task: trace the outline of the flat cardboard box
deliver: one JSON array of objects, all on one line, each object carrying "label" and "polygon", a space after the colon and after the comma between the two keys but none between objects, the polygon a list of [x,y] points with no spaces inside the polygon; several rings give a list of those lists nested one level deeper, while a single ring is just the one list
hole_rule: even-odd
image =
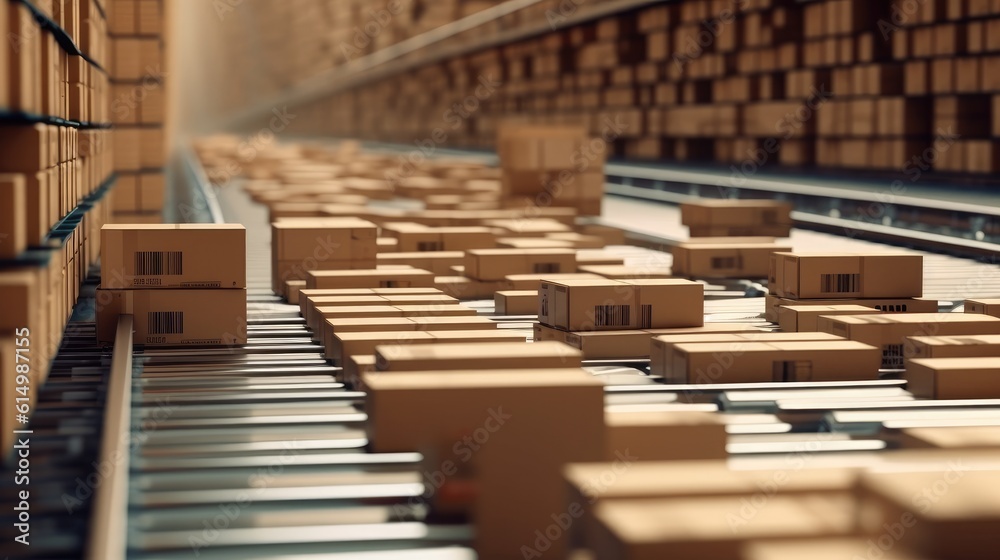
[{"label": "flat cardboard box", "polygon": [[[551,515],[566,508],[567,488],[560,483],[561,469],[567,462],[600,460],[604,453],[604,384],[580,368],[541,369],[537,367],[520,371],[492,370],[460,372],[446,370],[390,375],[378,372],[362,375],[367,390],[365,409],[368,415],[367,434],[373,453],[419,451],[435,457],[432,468],[443,468],[445,472],[473,470],[477,496],[472,514],[477,524],[475,547],[480,558],[520,558],[523,545],[534,541],[537,529],[552,523]],[[567,538],[556,536],[546,554],[564,558]],[[466,446],[464,438],[489,437],[488,444]],[[558,403],[573,414],[552,414],[552,403]],[[422,349],[439,348],[433,344]]]},{"label": "flat cardboard box", "polygon": [[911,351],[907,354],[907,359],[944,358],[977,357],[1000,357],[1000,335],[971,335],[963,336],[910,337],[907,348]]},{"label": "flat cardboard box", "polygon": [[[960,456],[953,456],[950,467],[924,470],[869,472],[862,475],[859,490],[862,502],[862,534],[882,534],[887,524],[900,523],[901,519],[920,530],[903,531],[896,541],[900,550],[911,550],[928,558],[950,558],[958,560],[989,560],[995,557],[997,537],[996,527],[1000,524],[1000,470],[970,470],[963,466]],[[927,492],[936,500],[925,507],[925,500],[929,500]],[[914,507],[915,496],[922,497],[918,507]],[[946,488],[940,492],[935,489]]]},{"label": "flat cardboard box", "polygon": [[102,266],[102,287],[109,289],[142,288],[214,288],[239,289],[246,288],[246,229],[240,224],[106,224],[101,230]]},{"label": "flat cardboard box", "polygon": [[27,194],[24,176],[19,174],[0,174],[0,259],[12,259],[21,255],[27,247]]},{"label": "flat cardboard box", "polygon": [[402,252],[461,251],[496,247],[496,235],[491,228],[480,226],[458,227],[432,227],[423,226],[419,231],[398,231],[396,237],[398,241],[397,250]]},{"label": "flat cardboard box", "polygon": [[572,249],[479,249],[467,251],[464,264],[465,277],[483,281],[499,281],[512,274],[576,273],[576,254]]},{"label": "flat cardboard box", "polygon": [[[828,333],[810,332],[797,333],[756,331],[751,333],[723,333],[663,335],[652,338],[650,352],[650,374],[663,377],[669,380],[674,373],[673,366],[675,357],[674,350],[677,344],[696,344],[700,343],[729,344],[732,352],[739,352],[743,344],[754,342],[778,342],[843,340],[842,338]],[[672,379],[676,382],[683,383],[682,379]]]},{"label": "flat cardboard box", "polygon": [[408,330],[389,332],[361,332],[331,333],[326,350],[326,358],[336,363],[342,363],[346,356],[368,354],[374,354],[376,347],[417,345],[421,344],[519,342],[525,342],[525,336],[509,329],[475,330],[420,331]]},{"label": "flat cardboard box", "polygon": [[908,338],[920,336],[950,336],[992,334],[1000,334],[1000,319],[986,315],[950,313],[905,314],[819,317],[818,326],[821,332],[827,332],[879,348],[883,351],[883,369],[905,369],[904,358],[913,354]]},{"label": "flat cardboard box", "polygon": [[281,261],[311,259],[322,261],[371,260],[377,257],[377,226],[372,222],[355,218],[301,218],[299,219],[285,219],[271,224],[273,260]]},{"label": "flat cardboard box", "polygon": [[539,293],[539,323],[569,331],[586,331],[699,327],[704,324],[704,285],[680,279],[617,280],[605,279],[578,279],[580,280],[543,281]]},{"label": "flat cardboard box", "polygon": [[782,331],[789,332],[818,332],[817,320],[821,316],[881,314],[882,312],[873,308],[859,305],[810,305],[806,306],[786,306],[780,316],[779,325]]},{"label": "flat cardboard box", "polygon": [[193,345],[206,346],[227,346],[247,344],[247,293],[245,289],[206,290],[198,289],[164,289],[120,290],[99,288],[96,295],[97,331],[98,342],[104,344],[113,343],[118,320],[121,313],[134,315],[134,341],[136,345],[159,346]]},{"label": "flat cardboard box", "polygon": [[285,292],[288,303],[294,305],[299,305],[299,297],[300,291],[306,287],[306,283],[305,280],[289,280],[285,282]]},{"label": "flat cardboard box", "polygon": [[602,278],[601,276],[589,273],[566,273],[564,274],[514,274],[510,275],[505,278],[505,290],[532,290],[537,292],[540,288],[543,281],[554,281],[584,279],[596,280]]},{"label": "flat cardboard box", "polygon": [[961,358],[945,358],[913,359],[907,360],[905,378],[907,382],[907,388],[915,397],[931,399],[1000,399],[1000,357],[963,357]]},{"label": "flat cardboard box", "polygon": [[875,254],[865,255],[845,253],[827,253],[805,254],[783,252],[773,255],[769,280],[769,290],[772,295],[796,299],[843,298],[896,298],[921,297],[923,292],[923,256],[916,254]]},{"label": "flat cardboard box", "polygon": [[422,252],[395,252],[379,254],[377,261],[380,264],[406,264],[418,269],[430,271],[437,275],[447,275],[451,273],[450,267],[463,264],[464,260],[464,251],[424,251]]},{"label": "flat cardboard box", "polygon": [[674,274],[678,276],[704,278],[767,278],[770,270],[770,261],[772,253],[791,250],[789,246],[775,243],[737,244],[681,243],[672,248],[673,262],[672,269]]},{"label": "flat cardboard box", "polygon": [[390,270],[374,269],[360,270],[310,271],[306,275],[307,289],[362,288],[402,288],[419,287],[430,288],[434,287],[434,274],[430,272],[416,269]]},{"label": "flat cardboard box", "polygon": [[964,308],[966,313],[991,315],[989,316],[1000,317],[1000,299],[971,299],[966,300]]},{"label": "flat cardboard box", "polygon": [[961,426],[914,428],[903,429],[900,438],[901,447],[908,449],[936,449],[954,451],[986,450],[993,451],[1000,450],[1000,430],[995,426]]},{"label": "flat cardboard box", "polygon": [[482,281],[462,276],[439,276],[435,278],[434,286],[447,294],[462,300],[474,300],[489,299],[493,297],[496,292],[507,289],[506,281],[499,280],[487,281]]},{"label": "flat cardboard box", "polygon": [[578,266],[588,265],[624,265],[624,257],[619,256],[609,251],[599,250],[581,250],[577,252],[577,262]]},{"label": "flat cardboard box", "polygon": [[735,349],[733,343],[674,344],[673,361],[670,367],[670,381],[688,384],[827,381],[868,380],[877,379],[881,356],[880,348],[850,340],[826,341],[756,342],[739,343]]},{"label": "flat cardboard box", "polygon": [[785,224],[769,225],[731,226],[689,226],[689,240],[737,238],[786,238],[791,236],[792,225]]},{"label": "flat cardboard box", "polygon": [[580,351],[563,343],[551,342],[515,343],[465,344],[438,344],[427,346],[403,346],[385,345],[376,348],[376,364],[378,371],[417,371],[467,369],[472,370],[479,369],[485,364],[498,369],[547,368],[571,368],[580,366],[582,357]]},{"label": "flat cardboard box", "polygon": [[300,290],[300,313],[305,318],[308,314],[308,304],[311,298],[319,296],[344,296],[367,295],[411,295],[434,294],[441,294],[442,292],[434,288],[356,288],[334,289],[306,289]]},{"label": "flat cardboard box", "polygon": [[319,309],[333,307],[367,305],[442,305],[446,311],[451,312],[458,303],[457,299],[441,294],[429,294],[425,295],[418,294],[414,295],[367,295],[345,296],[313,296],[304,304],[306,324],[315,331],[322,324],[323,316]]},{"label": "flat cardboard box", "polygon": [[571,241],[553,239],[547,237],[543,238],[525,237],[502,237],[497,239],[497,247],[502,248],[525,249],[550,248],[575,248],[575,246]]},{"label": "flat cardboard box", "polygon": [[726,458],[727,433],[725,422],[714,413],[706,412],[654,411],[605,411],[606,450],[605,459],[612,462],[622,454],[634,455],[645,461],[709,460]]},{"label": "flat cardboard box", "polygon": [[702,199],[697,201],[682,203],[680,207],[681,211],[681,223],[686,226],[748,226],[793,225],[791,214],[793,207],[791,203],[773,200]]},{"label": "flat cardboard box", "polygon": [[803,495],[788,497],[781,496],[769,498],[766,507],[759,508],[746,525],[733,526],[733,516],[742,521],[739,511],[740,501],[730,497],[721,498],[673,499],[630,501],[623,500],[600,503],[593,510],[594,528],[587,536],[588,547],[594,552],[594,560],[626,559],[631,560],[648,560],[672,558],[710,558],[714,560],[743,560],[742,550],[747,543],[760,539],[796,539],[851,536],[855,531],[856,502],[851,495]]},{"label": "flat cardboard box", "polygon": [[494,305],[495,314],[509,316],[537,315],[538,311],[538,300],[539,298],[537,290],[510,290],[495,292]]},{"label": "flat cardboard box", "polygon": [[753,325],[742,323],[707,323],[701,327],[666,329],[610,331],[566,332],[564,339],[566,343],[581,351],[585,359],[648,359],[650,355],[651,339],[661,335],[718,333],[734,333],[758,331]]},{"label": "flat cardboard box", "polygon": [[661,266],[640,266],[618,265],[588,265],[579,267],[580,271],[594,274],[601,277],[612,279],[665,279],[674,278],[670,268]]},{"label": "flat cardboard box", "polygon": [[765,317],[767,321],[780,324],[782,318],[787,312],[785,307],[794,306],[821,305],[858,305],[878,310],[884,313],[937,313],[940,304],[937,300],[921,298],[877,299],[838,299],[804,300],[788,299],[768,294],[765,298]]}]

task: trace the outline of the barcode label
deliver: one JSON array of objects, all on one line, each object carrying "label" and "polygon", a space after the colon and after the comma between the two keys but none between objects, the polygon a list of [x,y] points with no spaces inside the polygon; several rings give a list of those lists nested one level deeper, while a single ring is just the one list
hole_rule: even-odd
[{"label": "barcode label", "polygon": [[136,276],[146,276],[179,275],[183,274],[183,252],[177,251],[142,251],[134,253],[134,268]]},{"label": "barcode label", "polygon": [[739,268],[739,257],[713,257],[711,260],[711,267],[714,269],[735,269]]},{"label": "barcode label", "polygon": [[903,313],[907,312],[908,307],[904,304],[900,305],[876,305],[873,307],[877,310],[890,313]]},{"label": "barcode label", "polygon": [[891,344],[883,346],[882,367],[884,369],[905,369],[905,349],[904,344]]},{"label": "barcode label", "polygon": [[543,292],[540,299],[540,315],[543,317],[548,317],[549,313],[549,309],[548,300],[547,294]]},{"label": "barcode label", "polygon": [[652,305],[641,305],[640,310],[640,319],[638,327],[640,329],[647,328],[651,328],[652,320]]},{"label": "barcode label", "polygon": [[537,274],[552,273],[557,273],[560,271],[560,267],[559,263],[535,263],[533,266],[533,272]]},{"label": "barcode label", "polygon": [[598,327],[621,327],[630,325],[630,305],[600,305],[594,307],[594,324]]},{"label": "barcode label", "polygon": [[825,293],[851,293],[859,291],[860,281],[860,274],[823,274],[821,277],[821,291]]},{"label": "barcode label", "polygon": [[147,317],[147,332],[151,335],[180,334],[184,332],[184,312],[148,312]]},{"label": "barcode label", "polygon": [[417,243],[417,248],[418,252],[441,251],[442,249],[442,243],[439,241],[423,241]]}]

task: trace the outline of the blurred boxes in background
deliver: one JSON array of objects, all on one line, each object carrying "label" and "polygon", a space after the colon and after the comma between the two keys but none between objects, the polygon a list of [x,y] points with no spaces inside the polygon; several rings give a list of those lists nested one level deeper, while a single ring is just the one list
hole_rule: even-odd
[{"label": "blurred boxes in background", "polygon": [[681,204],[681,223],[689,228],[691,237],[720,237],[757,236],[782,238],[789,236],[793,222],[791,218],[792,204],[787,202],[767,200],[704,199]]}]

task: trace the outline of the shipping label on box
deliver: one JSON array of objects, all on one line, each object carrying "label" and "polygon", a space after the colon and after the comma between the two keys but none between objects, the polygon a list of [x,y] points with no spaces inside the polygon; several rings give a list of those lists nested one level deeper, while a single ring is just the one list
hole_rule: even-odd
[{"label": "shipping label on box", "polygon": [[245,344],[247,340],[247,310],[245,289],[223,289],[213,290],[191,289],[154,289],[124,290],[99,288],[96,295],[97,329],[99,343],[113,343],[119,315],[130,314],[134,316],[134,339],[136,344],[160,346],[187,345],[227,346]]}]

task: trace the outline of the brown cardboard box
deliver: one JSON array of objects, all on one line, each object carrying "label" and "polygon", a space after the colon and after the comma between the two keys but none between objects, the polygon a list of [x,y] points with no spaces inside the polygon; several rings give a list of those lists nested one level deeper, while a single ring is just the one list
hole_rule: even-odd
[{"label": "brown cardboard box", "polygon": [[613,331],[567,332],[564,338],[566,343],[582,351],[585,359],[641,359],[650,357],[651,338],[663,335],[688,334],[757,332],[753,325],[740,323],[707,323],[703,326],[687,328]]},{"label": "brown cardboard box", "polygon": [[[759,508],[749,521],[740,517],[739,501],[732,498],[669,499],[634,501],[612,501],[598,504],[594,509],[595,528],[587,535],[587,542],[594,555],[594,560],[640,560],[666,558],[711,558],[715,560],[743,560],[742,548],[747,543],[760,538],[782,539],[850,536],[855,532],[856,501],[850,495],[806,495],[791,497],[773,497],[768,500],[767,507]],[[748,522],[733,529],[734,515],[736,520]]]},{"label": "brown cardboard box", "polygon": [[471,315],[469,316],[416,316],[408,318],[416,325],[416,330],[436,331],[455,330],[487,329],[496,328],[497,323],[488,317]]},{"label": "brown cardboard box", "polygon": [[954,457],[949,466],[933,470],[870,472],[862,475],[860,493],[862,501],[862,534],[877,535],[886,533],[885,526],[902,522],[919,530],[902,531],[896,542],[900,550],[910,550],[927,558],[950,558],[958,560],[987,560],[995,557],[996,528],[1000,520],[1000,470],[969,470],[958,457]]},{"label": "brown cardboard box", "polygon": [[[681,204],[681,223],[692,228],[704,227],[727,228],[732,231],[731,236],[750,235],[757,235],[753,228],[760,226],[788,226],[789,230],[793,222],[791,214],[793,208],[791,203],[773,200],[704,199]],[[788,237],[787,229],[786,232],[773,237]],[[745,230],[749,233],[734,233]]]},{"label": "brown cardboard box", "polygon": [[41,124],[29,125],[23,125],[6,124],[0,126],[0,171],[7,172],[15,172],[34,173],[49,167],[51,158],[48,136],[49,127]]},{"label": "brown cardboard box", "polygon": [[21,255],[27,247],[27,194],[25,188],[24,176],[19,174],[0,174],[0,259],[12,259]]},{"label": "brown cardboard box", "polygon": [[512,290],[496,292],[494,301],[495,315],[537,315],[539,300],[538,291],[534,290]]},{"label": "brown cardboard box", "polygon": [[[459,470],[474,470],[477,496],[472,514],[477,524],[475,547],[480,558],[521,558],[521,548],[536,538],[535,532],[553,522],[550,516],[566,507],[566,487],[559,483],[561,469],[566,462],[600,460],[603,456],[604,391],[600,381],[578,367],[552,370],[534,369],[519,371],[497,370],[465,372],[460,376],[450,371],[412,372],[405,375],[388,375],[376,372],[363,376],[367,390],[368,436],[373,452],[422,452],[437,456],[432,464],[446,473],[441,494],[448,490]],[[560,558],[565,555],[566,535],[555,538],[546,552]],[[574,413],[570,414],[551,414],[554,401]],[[476,444],[471,438],[488,438],[488,444]]]},{"label": "brown cardboard box", "polygon": [[240,224],[157,224],[153,225],[107,224],[101,230],[102,264],[102,286],[107,289],[136,288],[246,288],[246,229]]},{"label": "brown cardboard box", "polygon": [[96,299],[98,343],[113,343],[119,315],[130,314],[134,316],[134,339],[136,344],[153,346],[202,345],[212,346],[245,344],[247,340],[247,310],[245,289],[207,290],[197,289],[114,290],[98,288]]},{"label": "brown cardboard box", "polygon": [[369,261],[377,257],[377,226],[365,220],[350,218],[302,218],[300,219],[285,219],[271,224],[272,234],[272,253],[274,261],[283,261],[313,259],[320,262],[327,261],[347,261],[354,260]]},{"label": "brown cardboard box", "polygon": [[697,384],[799,381],[833,381],[877,379],[881,356],[880,348],[850,340],[829,341],[764,342],[730,343],[675,344],[673,352],[673,362],[670,367],[670,379],[675,382]]},{"label": "brown cardboard box", "polygon": [[618,256],[609,251],[587,250],[579,250],[577,253],[577,262],[578,266],[588,265],[624,265],[624,257]]},{"label": "brown cardboard box", "polygon": [[606,279],[594,280],[582,279],[557,282],[543,281],[539,293],[539,323],[570,331],[697,327],[704,324],[703,284],[678,279],[614,280]]},{"label": "brown cardboard box", "polygon": [[923,256],[910,254],[889,254],[867,255],[830,253],[817,254],[776,253],[772,258],[773,263],[769,277],[769,289],[773,295],[796,299],[813,299],[837,297],[850,298],[896,298],[921,297],[923,290]]},{"label": "brown cardboard box", "polygon": [[497,239],[497,247],[502,248],[525,249],[552,248],[575,248],[574,244],[569,241],[548,238],[522,237],[501,237]]},{"label": "brown cardboard box", "polygon": [[966,300],[964,308],[966,313],[991,315],[989,316],[1000,317],[1000,299],[969,299],[971,300]]},{"label": "brown cardboard box", "polygon": [[308,289],[361,288],[399,288],[419,287],[430,288],[434,287],[434,274],[430,272],[416,269],[390,270],[376,269],[362,269],[358,270],[309,271],[306,278]]},{"label": "brown cardboard box", "polygon": [[550,281],[558,281],[570,279],[589,279],[594,280],[603,278],[597,274],[583,273],[567,273],[565,274],[514,274],[510,275],[505,278],[505,290],[532,290],[537,292],[540,288],[543,280]]},{"label": "brown cardboard box", "polygon": [[315,330],[319,328],[322,322],[322,313],[317,309],[333,307],[367,305],[441,305],[449,315],[459,303],[457,299],[441,294],[430,294],[424,295],[419,294],[415,295],[368,295],[346,296],[311,296],[303,307],[305,311],[304,316],[309,327]]},{"label": "brown cardboard box", "polygon": [[611,279],[668,279],[674,277],[670,268],[663,266],[638,266],[616,265],[588,265],[579,267],[580,271]]},{"label": "brown cardboard box", "polygon": [[921,336],[909,338],[907,348],[911,351],[906,357],[910,359],[972,357],[995,357],[1000,356],[1000,335],[970,335],[968,336],[943,336],[927,337]]},{"label": "brown cardboard box", "polygon": [[299,305],[299,295],[301,290],[305,288],[306,284],[305,280],[289,280],[285,282],[285,292],[288,303],[294,305]]},{"label": "brown cardboard box", "polygon": [[817,326],[821,331],[830,333],[883,349],[883,369],[904,369],[904,358],[913,354],[912,345],[907,338],[922,336],[944,336],[994,334],[1000,334],[1000,318],[983,315],[948,313],[929,313],[925,314],[904,314],[819,317]]},{"label": "brown cardboard box", "polygon": [[782,331],[789,332],[814,332],[818,330],[817,321],[820,316],[881,314],[882,312],[873,308],[859,305],[818,305],[796,306],[785,306],[780,315],[779,325]]},{"label": "brown cardboard box", "polygon": [[772,253],[790,250],[789,246],[773,243],[739,244],[681,243],[671,249],[673,257],[673,273],[679,276],[713,278],[766,278],[770,270],[770,261]]},{"label": "brown cardboard box", "polygon": [[496,246],[496,236],[492,229],[480,226],[456,227],[433,227],[421,226],[415,231],[396,231],[398,242],[397,250],[403,252],[444,251],[464,251],[472,249],[492,248]]},{"label": "brown cardboard box", "polygon": [[652,338],[650,352],[650,374],[664,377],[675,382],[681,383],[686,382],[679,378],[672,379],[674,360],[674,350],[677,344],[696,344],[700,343],[729,344],[731,351],[738,352],[744,344],[752,342],[785,342],[806,341],[845,340],[842,338],[828,333],[808,332],[796,333],[755,331],[750,333],[720,333],[663,335]]},{"label": "brown cardboard box", "polygon": [[372,295],[408,295],[441,294],[442,292],[434,288],[352,288],[330,289],[306,289],[300,290],[300,314],[304,317],[308,316],[310,301],[311,298],[323,296],[349,296]]},{"label": "brown cardboard box", "polygon": [[644,461],[661,461],[726,459],[727,436],[725,423],[715,413],[703,412],[605,411],[606,450],[605,459],[612,462],[622,454],[639,457]]},{"label": "brown cardboard box", "polygon": [[465,369],[476,369],[485,364],[500,369],[543,368],[566,368],[579,367],[581,362],[581,352],[563,343],[553,342],[528,343],[452,344],[437,344],[429,346],[379,346],[376,350],[376,366],[379,371],[415,371]]},{"label": "brown cardboard box", "polygon": [[506,281],[481,281],[461,276],[437,276],[434,282],[435,287],[441,290],[445,293],[461,300],[468,300],[487,299],[492,298],[495,292],[506,289]]},{"label": "brown cardboard box", "polygon": [[743,550],[743,560],[799,560],[806,558],[813,560],[838,560],[870,557],[876,555],[882,560],[931,560],[921,555],[914,555],[909,551],[895,549],[885,550],[879,547],[875,540],[863,537],[824,539],[765,540],[748,543]]},{"label": "brown cardboard box", "polygon": [[549,126],[504,124],[497,133],[497,149],[503,170],[520,170],[529,171],[573,169],[577,167],[576,160],[590,142],[584,127],[564,126]]},{"label": "brown cardboard box", "polygon": [[1000,374],[1000,357],[973,357],[918,359],[907,360],[905,378],[907,382],[907,388],[915,397],[933,399],[993,399],[1000,398],[1000,385],[996,382]]},{"label": "brown cardboard box", "polygon": [[512,274],[572,273],[576,271],[575,251],[568,249],[479,249],[467,251],[464,266],[465,276],[474,279],[488,281],[499,281]]},{"label": "brown cardboard box", "polygon": [[430,271],[437,275],[451,275],[450,267],[463,264],[465,253],[461,251],[424,251],[422,252],[402,252],[380,253],[377,259],[378,265],[389,264],[406,264],[418,269]]},{"label": "brown cardboard box", "polygon": [[422,331],[364,332],[332,333],[326,347],[326,358],[336,363],[343,363],[347,356],[367,354],[374,354],[376,347],[419,345],[424,344],[492,343],[506,342],[508,343],[525,342],[525,336],[512,330],[495,328],[490,330],[481,329],[469,330]]},{"label": "brown cardboard box", "polygon": [[792,306],[798,307],[812,305],[830,306],[839,305],[858,305],[878,310],[884,313],[937,313],[939,306],[938,300],[921,298],[879,299],[836,299],[814,300],[799,300],[782,298],[777,296],[769,295],[765,299],[765,317],[767,321],[780,324],[784,315],[788,312],[786,308]]}]

